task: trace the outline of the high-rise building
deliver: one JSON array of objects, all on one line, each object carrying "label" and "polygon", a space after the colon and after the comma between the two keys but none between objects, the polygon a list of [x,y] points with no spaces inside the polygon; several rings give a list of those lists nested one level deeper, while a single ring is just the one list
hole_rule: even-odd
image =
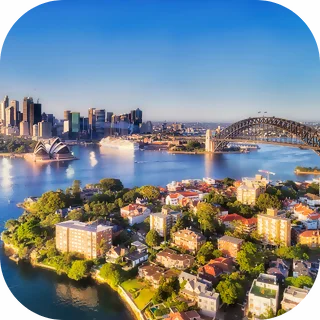
[{"label": "high-rise building", "polygon": [[13,110],[14,114],[14,124],[12,125],[16,126],[18,125],[20,121],[19,116],[19,101],[15,100],[11,100],[10,103],[10,107],[12,107],[14,111]]},{"label": "high-rise building", "polygon": [[33,98],[31,97],[24,97],[23,104],[23,121],[26,122],[30,123],[30,115],[31,105],[33,105]]},{"label": "high-rise building", "polygon": [[15,124],[15,111],[14,107],[10,106],[8,107],[7,107],[5,111],[6,111],[5,118],[5,126],[14,126]]},{"label": "high-rise building", "polygon": [[113,112],[107,112],[106,117],[106,122],[112,122],[112,120]]},{"label": "high-rise building", "polygon": [[42,105],[38,102],[36,103],[34,103],[34,124],[36,124],[42,121]]},{"label": "high-rise building", "polygon": [[38,123],[38,136],[42,138],[51,138],[52,136],[52,123],[43,121]]},{"label": "high-rise building", "polygon": [[267,209],[267,214],[260,214],[256,217],[258,218],[257,224],[257,228],[258,234],[262,237],[262,241],[268,244],[274,245],[278,245],[291,246],[291,220],[289,219],[278,216],[278,210],[269,208],[271,209]]},{"label": "high-rise building", "polygon": [[6,108],[8,108],[9,104],[9,99],[7,95],[6,95],[0,105],[0,119],[4,125],[5,127],[6,123]]},{"label": "high-rise building", "polygon": [[94,108],[89,108],[88,112],[89,126],[90,130],[94,131],[96,126],[96,113],[95,115],[96,109]]},{"label": "high-rise building", "polygon": [[52,126],[54,125],[54,121],[55,119],[53,115],[54,114],[47,114],[47,122],[49,122],[53,125]]},{"label": "high-rise building", "polygon": [[[56,247],[59,251],[64,252],[77,252],[81,254],[88,259],[94,259],[103,255],[104,255],[106,251],[110,249],[112,244],[112,227],[110,226],[100,225],[96,222],[92,223],[85,223],[71,220],[59,223],[56,226]],[[104,244],[102,247],[102,242]]]},{"label": "high-rise building", "polygon": [[37,124],[37,123],[42,121],[41,104],[39,103],[34,103],[32,97],[25,97],[23,101],[23,121],[29,123],[29,132],[31,136],[33,133],[33,124]]},{"label": "high-rise building", "polygon": [[33,127],[33,137],[38,137],[39,135],[38,124],[34,124]]},{"label": "high-rise building", "polygon": [[136,118],[136,110],[131,110],[131,112],[129,116],[130,116],[130,122],[133,123],[135,122]]},{"label": "high-rise building", "polygon": [[142,122],[142,109],[141,111],[138,107],[135,111],[135,122],[138,122],[136,123],[141,124]]},{"label": "high-rise building", "polygon": [[71,115],[71,130],[73,137],[74,138],[78,137],[78,133],[80,132],[80,113],[78,112],[72,112]]},{"label": "high-rise building", "polygon": [[23,136],[28,136],[30,135],[29,128],[29,123],[26,121],[21,121],[20,124],[20,135]]},{"label": "high-rise building", "polygon": [[96,109],[95,112],[95,121],[97,138],[101,138],[104,137],[105,129],[105,117],[106,119],[105,110],[103,109]]},{"label": "high-rise building", "polygon": [[71,111],[69,110],[65,110],[64,113],[64,120],[67,121],[69,120],[70,115]]}]

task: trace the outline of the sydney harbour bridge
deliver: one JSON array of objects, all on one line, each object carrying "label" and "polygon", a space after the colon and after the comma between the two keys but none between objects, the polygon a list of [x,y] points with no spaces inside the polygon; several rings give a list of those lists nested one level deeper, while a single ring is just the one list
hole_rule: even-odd
[{"label": "sydney harbour bridge", "polygon": [[206,151],[214,153],[224,152],[227,148],[230,143],[243,143],[272,144],[285,146],[298,147],[302,149],[310,149],[315,151],[320,156],[320,132],[313,127],[294,121],[280,118],[260,116],[262,117],[258,117],[248,118],[234,123],[220,131],[220,129],[213,133],[210,129],[206,132]]}]

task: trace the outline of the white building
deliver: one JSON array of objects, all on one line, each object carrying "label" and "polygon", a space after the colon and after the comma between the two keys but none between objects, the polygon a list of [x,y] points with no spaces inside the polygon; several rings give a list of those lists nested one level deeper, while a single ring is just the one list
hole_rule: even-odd
[{"label": "white building", "polygon": [[264,315],[270,309],[276,314],[278,308],[279,300],[279,286],[277,283],[277,277],[273,275],[264,274],[260,274],[258,278],[253,281],[251,288],[249,292],[248,303],[248,312],[251,312],[253,315],[258,316]]},{"label": "white building", "polygon": [[308,193],[298,199],[300,200],[300,201],[305,203],[309,206],[313,207],[318,206],[320,205],[320,196],[314,194]]},{"label": "white building", "polygon": [[130,226],[144,222],[145,219],[150,216],[151,212],[151,210],[147,207],[142,205],[136,204],[128,204],[130,205],[124,207],[120,209],[121,215],[122,217],[128,219],[129,224]]},{"label": "white building", "polygon": [[169,194],[166,198],[166,204],[169,205],[179,205],[180,201],[185,198],[187,198],[191,200],[201,200],[202,197],[203,199],[203,194],[199,192],[189,191],[184,191],[182,192],[175,193]]},{"label": "white building", "polygon": [[281,303],[281,307],[286,311],[288,311],[292,309],[296,306],[306,297],[310,290],[311,289],[303,289],[291,286],[290,286],[285,289],[283,296],[283,299]]}]

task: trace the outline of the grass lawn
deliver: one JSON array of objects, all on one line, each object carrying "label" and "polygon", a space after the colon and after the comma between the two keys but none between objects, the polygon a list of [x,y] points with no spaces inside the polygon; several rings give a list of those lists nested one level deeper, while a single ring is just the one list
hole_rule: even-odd
[{"label": "grass lawn", "polygon": [[142,310],[149,302],[152,298],[155,293],[154,289],[150,287],[146,287],[146,283],[138,280],[139,279],[133,279],[123,282],[121,285],[126,292],[130,295],[139,309]]}]

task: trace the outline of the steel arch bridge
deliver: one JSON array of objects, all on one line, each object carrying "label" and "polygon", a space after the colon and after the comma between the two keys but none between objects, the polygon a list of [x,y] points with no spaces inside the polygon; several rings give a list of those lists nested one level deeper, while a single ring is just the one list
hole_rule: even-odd
[{"label": "steel arch bridge", "polygon": [[[313,128],[295,121],[273,117],[263,117],[257,117],[245,119],[237,122],[229,126],[218,133],[212,138],[213,144],[214,142],[213,152],[216,152],[224,150],[230,142],[252,142],[283,145],[299,147],[305,149],[312,149],[320,156],[320,132]],[[261,129],[257,133],[260,133],[270,129],[269,127],[279,129],[289,134],[296,139],[299,139],[299,143],[297,140],[293,141],[284,141],[264,140],[258,139],[255,133],[255,128]]]}]

